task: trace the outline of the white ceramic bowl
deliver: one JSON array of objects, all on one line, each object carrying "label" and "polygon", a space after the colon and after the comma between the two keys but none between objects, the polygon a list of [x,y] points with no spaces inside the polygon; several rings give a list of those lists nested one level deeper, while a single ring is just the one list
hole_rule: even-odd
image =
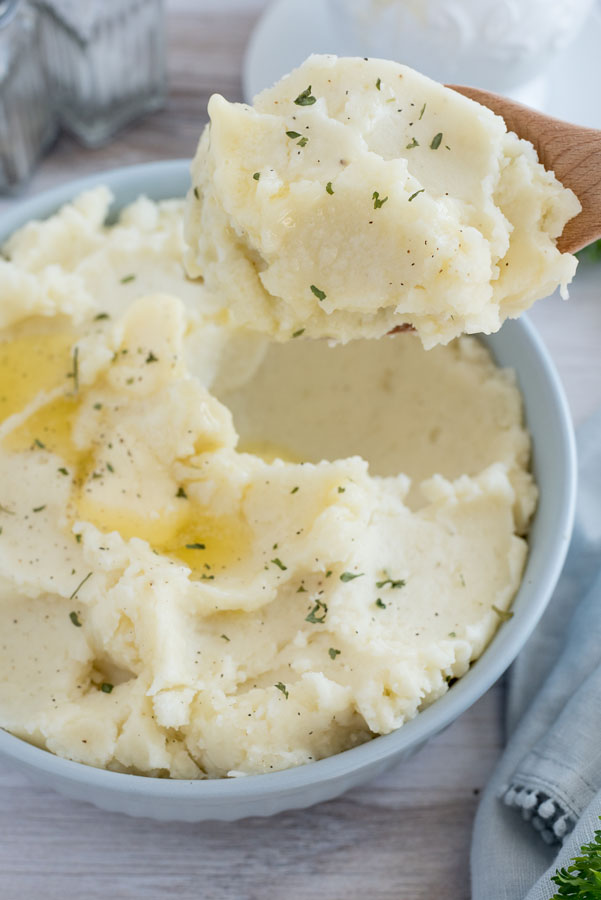
[{"label": "white ceramic bowl", "polygon": [[[91,768],[53,755],[0,730],[0,754],[33,779],[68,796],[91,802],[104,809],[164,820],[198,821],[207,819],[234,820],[248,816],[266,816],[286,809],[301,808],[332,798],[374,776],[415,752],[426,740],[451,723],[472,704],[499,678],[518,654],[543,613],[562,568],[572,529],[576,483],[576,458],[572,424],[561,384],[542,342],[525,317],[505,324],[498,334],[483,338],[500,365],[515,368],[524,398],[527,423],[533,438],[533,468],[540,490],[540,500],[530,537],[530,554],[521,587],[513,604],[514,618],[503,624],[485,653],[445,695],[397,731],[327,759],[282,772],[224,780],[184,781],[142,777]],[[0,244],[17,228],[32,218],[44,218],[85,189],[103,183],[112,188],[118,209],[144,192],[155,200],[184,195],[189,185],[188,162],[172,161],[118,169],[72,183],[20,204],[1,218]]]}]

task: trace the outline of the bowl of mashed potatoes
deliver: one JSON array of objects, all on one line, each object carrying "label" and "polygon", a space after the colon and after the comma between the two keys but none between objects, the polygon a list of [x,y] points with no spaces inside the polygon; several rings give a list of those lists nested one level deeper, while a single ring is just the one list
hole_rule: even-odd
[{"label": "bowl of mashed potatoes", "polygon": [[43,783],[107,809],[162,819],[196,820],[265,815],[330,799],[411,754],[482,695],[513,660],[543,613],[568,549],[575,497],[575,459],[572,427],[561,385],[539,337],[523,316],[486,337],[461,336],[433,347],[431,322],[422,327],[427,341],[407,332],[331,345],[318,322],[312,339],[297,321],[287,340],[230,315],[231,300],[185,261],[184,196],[195,199],[187,161],[175,161],[121,169],[54,190],[11,211],[2,222],[0,350],[0,753]]}]

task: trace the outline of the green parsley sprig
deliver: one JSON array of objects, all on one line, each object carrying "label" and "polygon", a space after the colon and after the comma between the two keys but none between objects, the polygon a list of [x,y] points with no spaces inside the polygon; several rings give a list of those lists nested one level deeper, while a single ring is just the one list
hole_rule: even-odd
[{"label": "green parsley sprig", "polygon": [[67,377],[73,379],[74,389],[74,393],[77,394],[79,390],[79,349],[76,345],[73,350],[72,363],[72,371],[67,374]]},{"label": "green parsley sprig", "polygon": [[317,599],[314,606],[304,620],[312,624],[323,624],[326,618],[328,609],[327,604],[318,599]]},{"label": "green parsley sprig", "polygon": [[385,579],[378,582],[376,582],[376,587],[380,588],[388,586],[393,589],[403,588],[406,584],[406,581],[403,579],[391,579],[388,575]]},{"label": "green parsley sprig", "polygon": [[288,699],[289,695],[289,693],[286,687],[286,685],[281,682],[279,682],[274,685],[284,696],[286,700]]},{"label": "green parsley sprig", "polygon": [[316,100],[316,97],[312,95],[311,91],[313,86],[309,85],[305,90],[300,93],[294,101],[295,104],[301,106],[309,106],[315,104]]},{"label": "green parsley sprig", "polygon": [[550,880],[560,888],[550,900],[560,900],[567,897],[574,898],[574,900],[601,900],[601,829],[595,831],[594,839],[581,847],[580,854],[572,859],[572,863],[566,867],[558,869]]},{"label": "green parsley sprig", "polygon": [[92,576],[94,574],[90,571],[81,581],[70,596],[69,600],[75,599],[79,591]]},{"label": "green parsley sprig", "polygon": [[372,197],[374,204],[374,209],[376,210],[381,208],[388,200],[388,196],[381,198],[378,191],[374,191]]},{"label": "green parsley sprig", "polygon": [[340,576],[340,582],[347,583],[357,578],[362,577],[365,573],[352,573],[348,571],[344,571]]},{"label": "green parsley sprig", "polygon": [[577,258],[582,262],[589,262],[593,263],[601,261],[601,240],[597,240],[576,253]]},{"label": "green parsley sprig", "polygon": [[493,604],[491,608],[496,614],[502,622],[509,621],[513,617],[514,613],[511,611],[502,610]]}]

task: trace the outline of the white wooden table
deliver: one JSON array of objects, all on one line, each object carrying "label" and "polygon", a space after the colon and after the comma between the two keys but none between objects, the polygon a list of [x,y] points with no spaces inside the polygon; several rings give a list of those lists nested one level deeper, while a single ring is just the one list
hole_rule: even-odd
[{"label": "white wooden table", "polygon": [[[105,813],[33,786],[7,764],[0,763],[0,899],[5,900],[131,900],[176,897],[180,900],[288,900],[359,900],[363,898],[406,900],[464,900],[469,897],[468,859],[471,829],[478,798],[502,745],[502,684],[498,684],[457,722],[414,757],[381,778],[334,801],[309,810],[233,824],[162,824]],[[194,151],[209,94],[216,89],[232,99],[240,99],[240,68],[243,49],[252,25],[264,4],[261,0],[173,0],[169,1],[170,99],[168,109],[136,125],[105,149],[87,152],[63,136],[27,189],[26,194],[78,176],[119,165],[162,158],[189,157]],[[580,269],[569,305],[556,298],[540,303],[532,315],[550,348],[564,381],[574,416],[579,421],[601,404],[601,264]],[[13,202],[0,201],[0,212]]]}]

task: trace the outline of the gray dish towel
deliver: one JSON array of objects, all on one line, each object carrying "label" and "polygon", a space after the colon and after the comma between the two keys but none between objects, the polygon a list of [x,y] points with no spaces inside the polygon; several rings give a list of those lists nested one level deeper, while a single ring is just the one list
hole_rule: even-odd
[{"label": "gray dish towel", "polygon": [[472,848],[472,900],[549,900],[558,888],[549,879],[558,867],[567,866],[582,844],[592,840],[601,815],[601,412],[578,431],[579,487],[575,531],[562,577],[545,615],[510,672],[507,708],[507,746],[483,795],[475,821]]}]

